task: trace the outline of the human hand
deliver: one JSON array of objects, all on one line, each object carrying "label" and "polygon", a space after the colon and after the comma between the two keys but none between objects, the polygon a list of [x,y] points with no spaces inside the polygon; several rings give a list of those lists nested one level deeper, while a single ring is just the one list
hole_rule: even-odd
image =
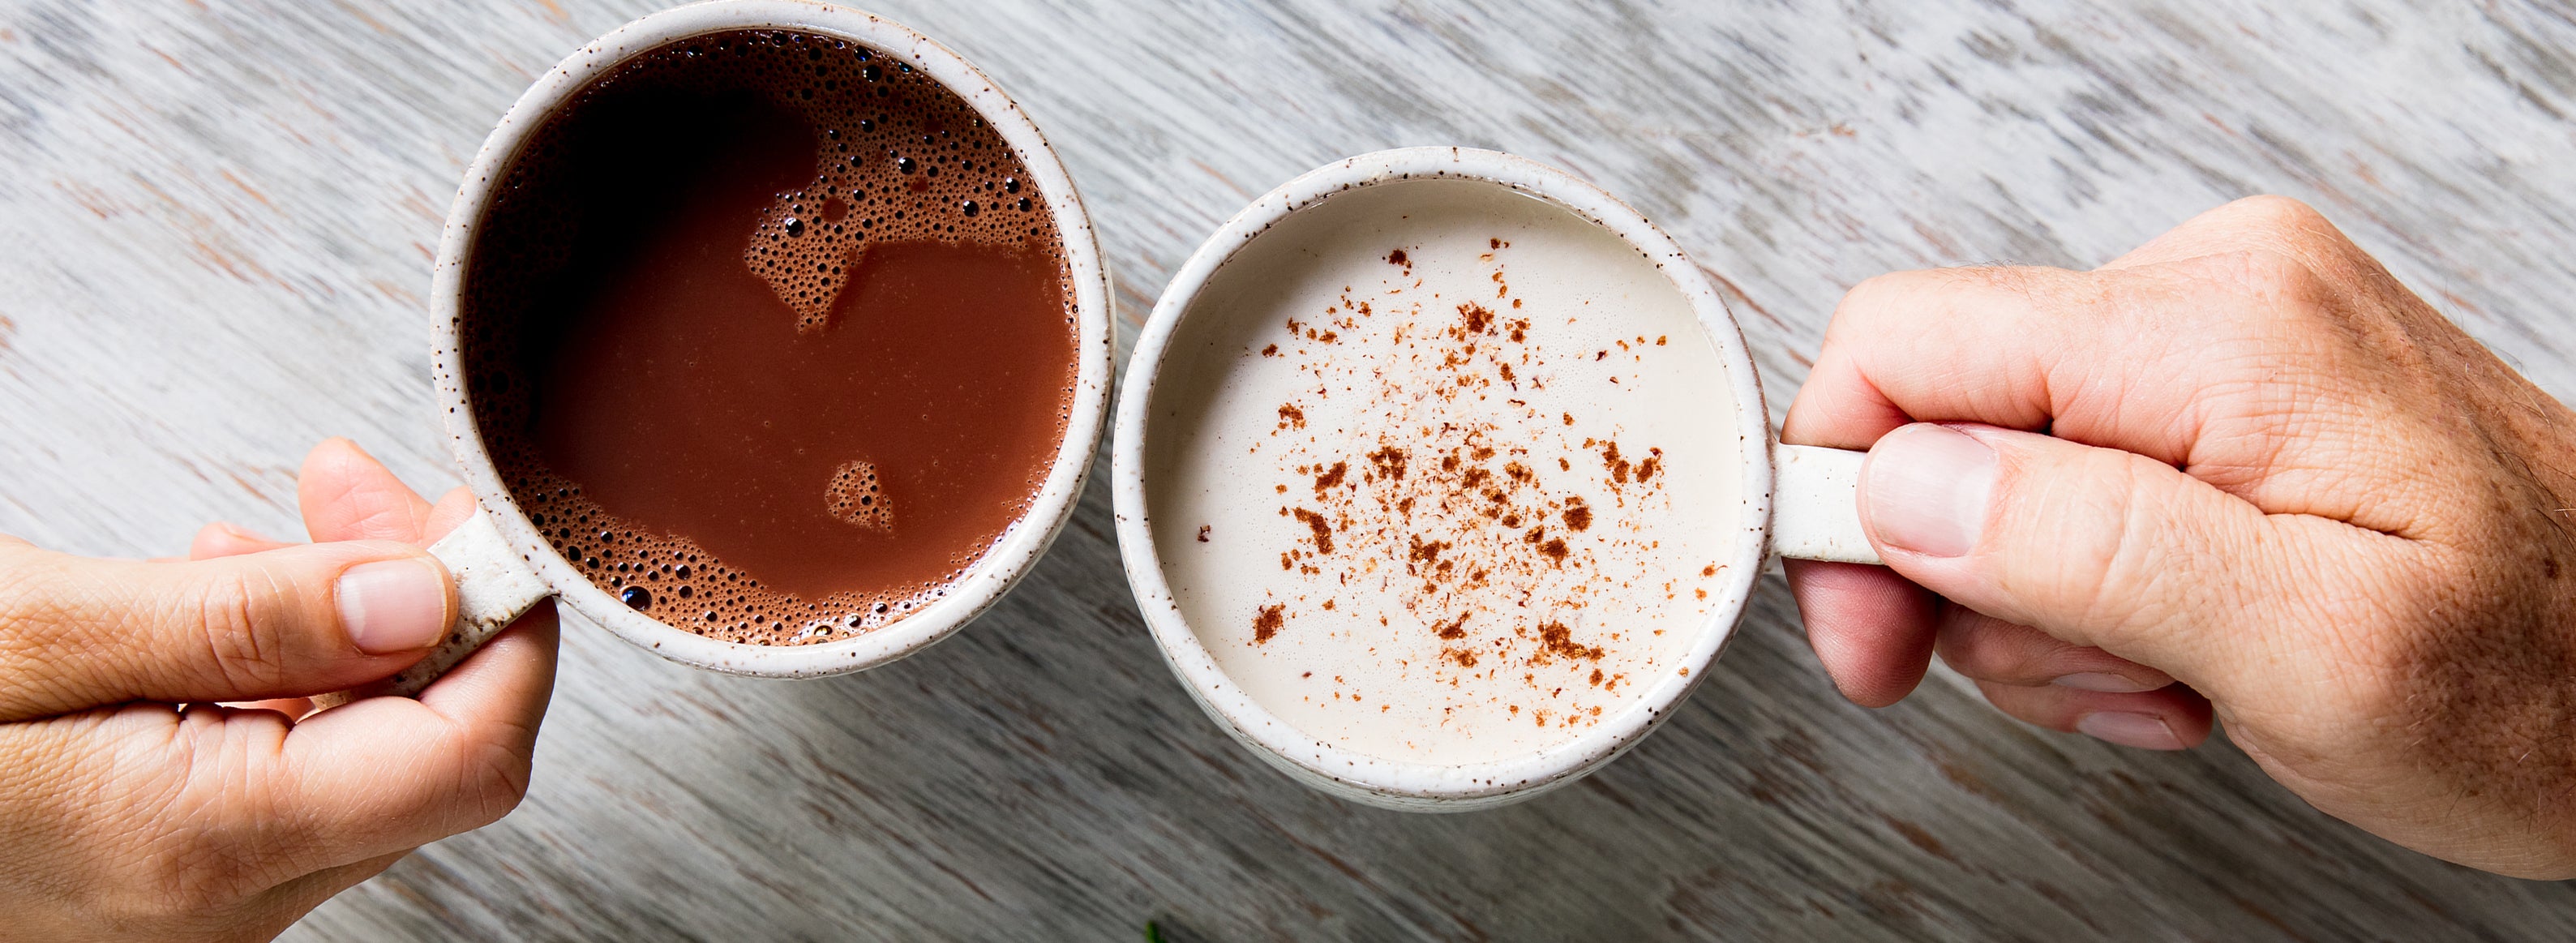
[{"label": "human hand", "polygon": [[2214,716],[2268,774],[2322,810],[2403,845],[2475,867],[2529,878],[2576,875],[2576,578],[2576,417],[2426,305],[2310,208],[2285,198],[2254,198],[2212,210],[2094,272],[2012,267],[1898,273],[1865,282],[1846,296],[1783,430],[1783,441],[1871,450],[1860,479],[1863,523],[1889,568],[1792,562],[1789,576],[1818,656],[1846,696],[1869,707],[1893,703],[1915,688],[1934,650],[2011,716],[2139,747],[2178,749],[2202,741]]},{"label": "human hand", "polygon": [[299,478],[299,505],[315,545],[287,545],[212,524],[196,536],[188,562],[95,560],[44,551],[0,536],[0,938],[59,940],[268,940],[331,895],[377,874],[416,846],[498,820],[525,794],[537,728],[552,689],[557,627],[550,604],[519,620],[419,696],[367,698],[312,715],[307,697],[382,679],[425,655],[451,620],[455,604],[446,571],[420,548],[476,513],[472,497],[460,488],[432,507],[349,441],[332,439],[312,451]]}]

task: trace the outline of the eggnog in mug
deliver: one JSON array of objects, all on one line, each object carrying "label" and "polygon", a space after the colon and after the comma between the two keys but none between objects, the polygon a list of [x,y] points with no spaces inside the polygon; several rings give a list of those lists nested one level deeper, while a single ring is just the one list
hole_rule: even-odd
[{"label": "eggnog in mug", "polygon": [[1727,367],[1675,282],[1631,242],[1558,204],[1485,181],[1411,178],[1346,189],[1287,215],[1242,246],[1207,280],[1172,337],[1148,406],[1154,428],[1142,461],[1153,544],[1179,614],[1225,675],[1263,709],[1307,735],[1362,755],[1408,763],[1471,764],[1528,755],[1576,740],[1679,671],[1736,582],[1747,448]]}]

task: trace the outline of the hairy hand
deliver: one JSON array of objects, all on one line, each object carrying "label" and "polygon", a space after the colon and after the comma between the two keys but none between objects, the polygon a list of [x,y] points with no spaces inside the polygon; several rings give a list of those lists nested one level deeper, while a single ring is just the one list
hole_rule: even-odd
[{"label": "hairy hand", "polygon": [[1844,693],[1863,705],[1891,704],[1914,688],[1935,650],[2005,712],[2032,723],[2138,747],[2177,749],[2202,741],[2215,719],[2271,776],[2324,811],[2402,844],[2460,863],[2530,878],[2576,876],[2576,738],[2576,540],[2567,523],[2576,498],[2576,417],[2438,314],[2305,205],[2259,197],[2213,210],[2094,272],[2012,267],[1899,273],[1858,285],[1838,308],[1814,372],[1789,413],[1783,441],[1870,450],[1861,483],[1864,524],[1891,569],[1808,563],[1789,571],[1815,650]]},{"label": "hairy hand", "polygon": [[0,536],[0,937],[54,940],[268,940],[329,896],[380,872],[415,846],[498,820],[524,795],[537,728],[552,687],[557,632],[551,607],[541,605],[415,699],[380,696],[314,714],[305,698],[383,678],[419,659],[445,629],[455,605],[445,570],[421,548],[476,513],[472,498],[460,489],[433,507],[348,441],[329,440],[309,456],[298,487],[311,545],[286,545],[215,524],[198,534],[188,560],[143,562],[73,558]]}]

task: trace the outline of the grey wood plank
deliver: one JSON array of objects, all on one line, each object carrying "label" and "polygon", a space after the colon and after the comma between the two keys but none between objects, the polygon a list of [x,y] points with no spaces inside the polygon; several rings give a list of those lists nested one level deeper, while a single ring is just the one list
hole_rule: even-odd
[{"label": "grey wood plank", "polygon": [[[1222,738],[1162,668],[1120,579],[1103,490],[1096,487],[1051,556],[1017,593],[961,636],[903,663],[851,678],[769,684],[692,673],[573,626],[530,800],[500,825],[432,846],[313,914],[293,939],[1130,939],[1152,918],[1199,938],[2562,939],[2576,933],[2569,889],[2481,875],[2395,849],[2306,808],[2223,743],[2172,756],[2124,752],[2005,721],[1950,677],[1885,712],[1843,704],[1812,663],[1783,588],[1769,582],[1712,679],[1660,734],[1583,785],[1498,812],[1425,818],[1359,808],[1304,791]],[[1262,189],[1335,156],[1406,143],[1493,146],[1566,167],[1637,203],[1730,287],[1779,413],[1846,286],[1888,269],[1997,260],[2093,265],[2226,198],[2273,191],[2313,201],[2428,298],[2560,397],[2576,391],[2576,276],[2563,249],[2576,233],[2576,19],[2560,4],[1860,2],[1195,2],[890,0],[879,7],[964,51],[1030,108],[1085,188],[1132,325],[1196,241]],[[426,383],[428,259],[461,167],[510,100],[561,54],[655,5],[627,0],[132,3],[6,0],[0,22],[0,531],[91,554],[163,554],[212,517],[293,534],[292,469],[315,438],[351,434],[425,489],[452,486]]]}]

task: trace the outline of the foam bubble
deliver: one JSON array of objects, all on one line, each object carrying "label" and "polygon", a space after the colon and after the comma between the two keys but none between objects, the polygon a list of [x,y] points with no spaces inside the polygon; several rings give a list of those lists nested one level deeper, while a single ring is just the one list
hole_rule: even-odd
[{"label": "foam bubble", "polygon": [[826,504],[833,516],[853,525],[870,529],[891,529],[893,519],[890,501],[882,491],[875,466],[867,461],[851,461],[839,466],[826,490]]}]

